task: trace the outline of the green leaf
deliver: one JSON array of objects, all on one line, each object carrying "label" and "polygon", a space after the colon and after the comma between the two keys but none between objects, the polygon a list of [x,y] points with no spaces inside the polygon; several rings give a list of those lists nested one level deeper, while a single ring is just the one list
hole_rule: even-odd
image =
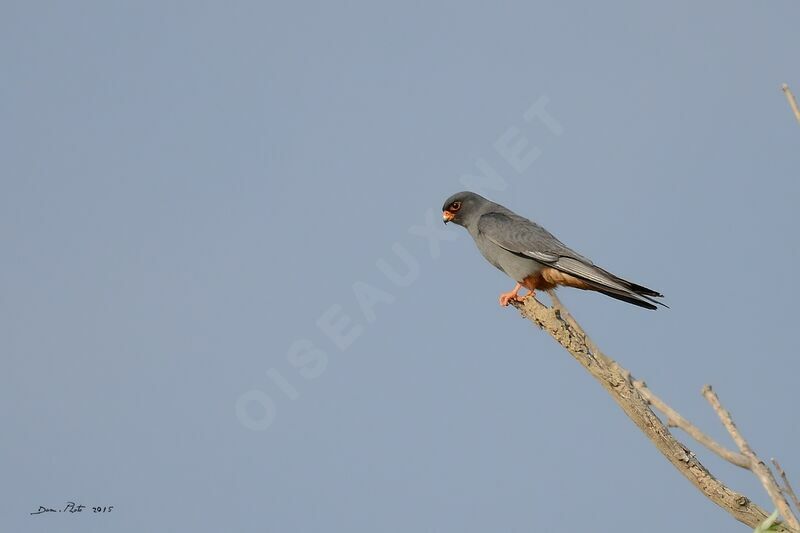
[{"label": "green leaf", "polygon": [[776,509],[773,513],[754,529],[754,533],[766,533],[772,531],[777,531],[775,523],[778,517],[778,510]]}]

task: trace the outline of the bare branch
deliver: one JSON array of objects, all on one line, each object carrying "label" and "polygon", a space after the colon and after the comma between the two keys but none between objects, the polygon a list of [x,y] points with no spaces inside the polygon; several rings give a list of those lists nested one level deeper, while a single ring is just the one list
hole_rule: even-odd
[{"label": "bare branch", "polygon": [[800,528],[800,523],[786,500],[771,471],[763,461],[759,459],[737,428],[730,414],[721,404],[716,394],[708,384],[703,389],[703,394],[718,416],[743,455],[750,459],[750,469],[757,477],[773,502],[788,525],[796,530]]},{"label": "bare branch", "polygon": [[[553,309],[554,309],[569,323],[572,328],[580,334],[593,354],[599,354],[603,357],[602,353],[594,342],[572,316],[557,296],[554,289],[546,291],[551,300]],[[606,362],[611,362],[609,358]]]},{"label": "bare branch", "polygon": [[[512,301],[512,305],[518,309],[523,316],[545,331],[567,350],[577,362],[597,380],[626,414],[653,443],[666,459],[704,495],[739,521],[754,529],[768,518],[768,514],[748,498],[732,490],[715,478],[697,459],[692,452],[675,438],[663,422],[650,408],[648,402],[633,384],[629,372],[599,350],[593,350],[584,332],[579,326],[573,327],[574,320],[568,320],[561,310],[547,308],[534,298],[526,298],[523,302]],[[775,524],[776,531],[800,533],[800,528],[791,528],[784,524]]]},{"label": "bare branch", "polygon": [[746,469],[750,469],[750,459],[743,455],[728,449],[718,443],[682,416],[652,392],[647,386],[644,381],[635,381],[634,385],[646,400],[659,411],[663,413],[667,416],[669,424],[682,429],[698,442],[723,459],[735,465]]},{"label": "bare branch", "polygon": [[771,460],[782,479],[784,484],[783,491],[786,494],[791,498],[796,510],[800,511],[800,501],[791,485],[785,472],[781,466],[776,459],[772,458]]},{"label": "bare branch", "polygon": [[788,85],[784,83],[781,88],[785,94],[794,115],[798,122],[800,122],[800,110],[793,94]]}]

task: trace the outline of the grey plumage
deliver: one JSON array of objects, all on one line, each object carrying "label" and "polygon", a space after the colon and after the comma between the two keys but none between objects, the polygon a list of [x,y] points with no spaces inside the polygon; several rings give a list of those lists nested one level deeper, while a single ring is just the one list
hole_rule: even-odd
[{"label": "grey plumage", "polygon": [[570,249],[544,228],[497,203],[492,202],[473,192],[465,191],[454,194],[446,200],[443,209],[445,222],[451,221],[466,228],[474,240],[480,252],[489,262],[519,283],[531,288],[525,280],[543,273],[554,275],[558,273],[567,283],[558,283],[597,291],[617,299],[649,309],[657,309],[656,304],[666,306],[653,298],[664,296],[656,291],[623,279],[595,265],[587,258]]}]

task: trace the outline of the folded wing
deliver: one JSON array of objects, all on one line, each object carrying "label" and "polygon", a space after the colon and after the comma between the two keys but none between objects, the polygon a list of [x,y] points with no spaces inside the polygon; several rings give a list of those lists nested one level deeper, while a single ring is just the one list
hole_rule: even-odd
[{"label": "folded wing", "polygon": [[588,259],[575,252],[562,243],[544,228],[529,220],[512,213],[493,212],[485,214],[478,221],[478,231],[494,243],[512,253],[533,259],[547,266],[576,277],[584,281],[596,290],[617,299],[650,309],[656,309],[656,305],[666,305],[652,298],[664,296],[651,289],[625,280],[595,265]]}]

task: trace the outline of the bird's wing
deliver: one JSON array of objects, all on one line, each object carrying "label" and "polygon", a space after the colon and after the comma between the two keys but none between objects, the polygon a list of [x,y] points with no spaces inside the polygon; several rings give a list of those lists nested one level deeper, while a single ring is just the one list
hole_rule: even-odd
[{"label": "bird's wing", "polygon": [[529,220],[514,214],[493,212],[482,215],[478,222],[478,231],[495,244],[515,254],[533,259],[545,265],[587,281],[599,290],[645,298],[649,301],[651,296],[661,296],[661,294],[645,287],[626,281],[595,265],[588,259],[575,252],[562,243],[544,228]]},{"label": "bird's wing", "polygon": [[478,232],[494,243],[510,252],[531,258],[551,266],[562,258],[572,258],[577,261],[591,265],[590,261],[570,249],[544,228],[533,222],[518,215],[495,212],[482,215],[478,222]]}]

